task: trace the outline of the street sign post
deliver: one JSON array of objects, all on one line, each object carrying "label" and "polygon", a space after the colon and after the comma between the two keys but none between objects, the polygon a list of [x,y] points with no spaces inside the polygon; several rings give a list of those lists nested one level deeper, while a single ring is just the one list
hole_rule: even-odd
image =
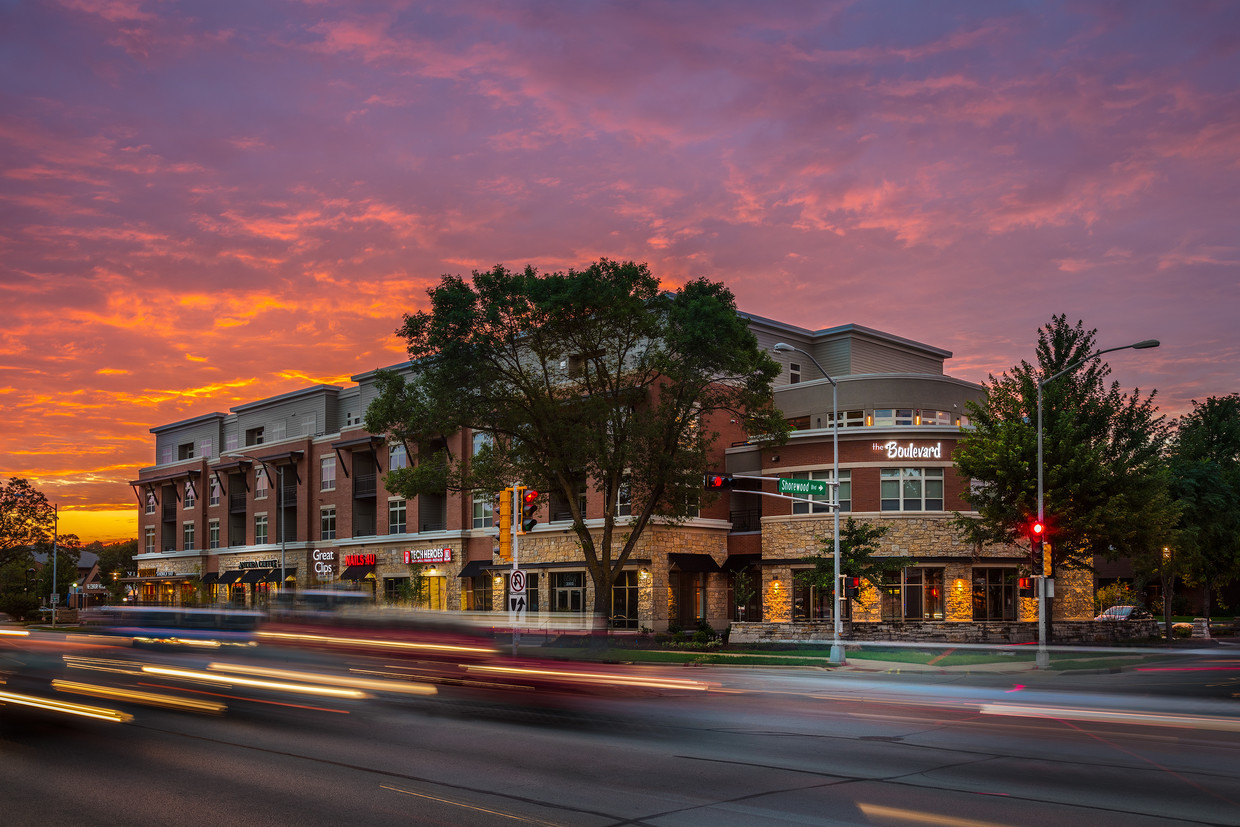
[{"label": "street sign post", "polygon": [[779,494],[786,494],[806,496],[826,496],[828,484],[825,480],[815,480],[791,478],[780,478],[777,483],[777,490]]}]

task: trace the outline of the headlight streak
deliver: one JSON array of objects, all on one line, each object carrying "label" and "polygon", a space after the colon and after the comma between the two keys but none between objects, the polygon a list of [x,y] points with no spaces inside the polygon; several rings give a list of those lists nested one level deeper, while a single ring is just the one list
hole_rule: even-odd
[{"label": "headlight streak", "polygon": [[0,629],[0,636],[19,637],[29,637],[29,630],[6,629]]},{"label": "headlight streak", "polygon": [[491,656],[498,655],[498,651],[489,647],[463,646],[459,645],[423,643],[395,640],[341,637],[293,633],[259,631],[256,636],[269,639],[367,647],[381,649],[468,654]]},{"label": "headlight streak", "polygon": [[655,679],[632,677],[616,674],[573,672],[558,670],[481,665],[469,665],[467,671],[500,674],[537,679],[546,678],[561,680],[571,683],[643,688],[676,689],[694,691],[706,691],[710,688],[708,684],[702,682],[674,679]]},{"label": "headlight streak", "polygon": [[226,705],[217,702],[110,687],[59,680],[54,680],[51,685],[56,691],[93,697],[106,698],[145,705],[208,714],[221,714],[227,709]]},{"label": "headlight streak", "polygon": [[940,827],[1001,827],[1000,823],[983,821],[952,816],[934,814],[873,804],[858,803],[857,807],[868,817],[889,820],[903,824],[915,824],[936,825]]},{"label": "headlight streak", "polygon": [[[434,675],[416,674],[416,680],[430,684],[478,689],[497,690],[535,691],[534,687],[517,684],[500,683],[462,678]],[[395,673],[351,668],[350,672],[358,674],[365,674],[382,675],[405,678],[408,676]],[[391,667],[399,669],[403,667]]]},{"label": "headlight streak", "polygon": [[159,689],[165,689],[185,692],[252,703],[321,712],[327,712],[346,715],[351,713],[347,710],[299,704],[283,701],[277,701],[240,695],[232,695],[220,692],[209,692],[204,690],[170,686],[148,683],[142,683],[138,685]]},{"label": "headlight streak", "polygon": [[125,723],[133,720],[133,716],[121,711],[66,702],[34,696],[30,696],[7,692],[0,692],[0,704],[12,704],[95,719],[120,723]]},{"label": "headlight streak", "polygon": [[138,675],[142,674],[141,664],[130,661],[96,658],[87,658],[79,656],[65,655],[63,659],[67,668],[130,675]]},{"label": "headlight streak", "polygon": [[346,699],[364,699],[370,697],[359,690],[259,680],[217,673],[152,666],[144,666],[142,671],[148,674],[199,681],[231,687],[238,686],[276,691],[332,697]]},{"label": "headlight streak", "polygon": [[353,689],[419,695],[434,695],[438,691],[432,686],[405,681],[391,681],[274,669],[262,667],[223,663],[210,663],[207,668],[219,672],[277,678],[338,687],[348,687]]},{"label": "headlight streak", "polygon": [[1021,705],[1019,704],[982,704],[979,709],[982,714],[1018,717],[1131,724],[1145,726],[1160,726],[1181,728],[1240,732],[1240,718],[1234,719],[1218,717],[1131,711]]}]

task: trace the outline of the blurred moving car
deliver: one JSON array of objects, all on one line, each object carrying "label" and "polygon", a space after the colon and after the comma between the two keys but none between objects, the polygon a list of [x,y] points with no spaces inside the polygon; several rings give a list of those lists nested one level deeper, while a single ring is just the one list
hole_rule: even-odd
[{"label": "blurred moving car", "polygon": [[1108,608],[1101,614],[1094,618],[1095,620],[1106,621],[1118,621],[1148,619],[1152,618],[1152,614],[1142,607],[1130,605],[1119,605]]}]

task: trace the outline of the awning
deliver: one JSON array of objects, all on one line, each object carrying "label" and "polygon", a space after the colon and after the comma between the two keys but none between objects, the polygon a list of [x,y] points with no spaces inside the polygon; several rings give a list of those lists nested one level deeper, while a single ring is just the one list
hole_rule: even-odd
[{"label": "awning", "polygon": [[201,578],[201,584],[206,585],[215,584],[218,580],[219,576],[219,572],[208,572],[210,573],[203,574]]},{"label": "awning", "polygon": [[681,572],[719,572],[720,568],[713,558],[706,554],[669,553],[668,557],[670,566]]},{"label": "awning", "polygon": [[463,578],[477,577],[482,576],[492,569],[498,568],[496,564],[483,560],[469,560],[457,576]]},{"label": "awning", "polygon": [[177,471],[147,478],[135,480],[128,482],[132,486],[145,486],[169,482],[185,478],[198,477],[201,473],[201,468],[186,468]]},{"label": "awning", "polygon": [[219,574],[217,582],[220,585],[231,585],[236,583],[241,578],[244,573],[242,570],[231,570],[223,573]]},{"label": "awning", "polygon": [[281,575],[281,569],[275,568],[267,571],[266,578],[261,582],[274,583],[278,583],[285,579],[290,579],[296,576],[296,568],[290,567],[286,567],[283,571],[283,579]]},{"label": "awning", "polygon": [[364,566],[350,566],[346,568],[339,578],[341,580],[359,581],[368,577],[373,577],[375,565],[366,565]]},{"label": "awning", "polygon": [[722,570],[726,572],[735,572],[758,565],[761,559],[761,554],[738,554],[727,557],[722,566]]}]

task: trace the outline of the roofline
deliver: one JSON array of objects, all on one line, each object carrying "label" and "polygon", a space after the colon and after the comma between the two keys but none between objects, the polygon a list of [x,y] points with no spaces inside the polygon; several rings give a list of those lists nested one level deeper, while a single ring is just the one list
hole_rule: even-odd
[{"label": "roofline", "polygon": [[342,390],[342,386],[321,384],[252,402],[244,403],[229,409],[234,413],[241,413],[280,402],[284,402],[327,392],[333,392],[338,393]]},{"label": "roofline", "polygon": [[176,422],[153,427],[149,429],[149,433],[159,434],[168,431],[192,425],[200,424],[212,420],[223,420],[229,415],[222,412],[212,412]]},{"label": "roofline", "polygon": [[783,329],[816,340],[835,337],[853,333],[862,334],[883,341],[920,350],[946,359],[954,356],[951,351],[921,342],[853,323],[815,330],[808,329],[749,313],[738,311],[738,315],[745,319],[759,322],[777,329]]}]

